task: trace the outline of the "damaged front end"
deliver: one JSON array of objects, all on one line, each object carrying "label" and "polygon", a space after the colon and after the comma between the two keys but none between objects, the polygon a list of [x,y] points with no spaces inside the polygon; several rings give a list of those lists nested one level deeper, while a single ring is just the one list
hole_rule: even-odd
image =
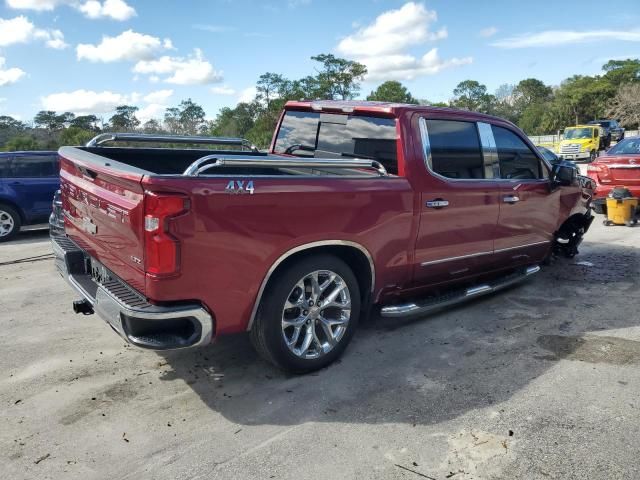
[{"label": "damaged front end", "polygon": [[555,240],[553,250],[553,254],[557,255],[561,255],[567,258],[572,258],[579,253],[578,248],[582,241],[585,233],[589,230],[594,218],[590,208],[585,214],[578,214],[569,218],[555,234]]}]

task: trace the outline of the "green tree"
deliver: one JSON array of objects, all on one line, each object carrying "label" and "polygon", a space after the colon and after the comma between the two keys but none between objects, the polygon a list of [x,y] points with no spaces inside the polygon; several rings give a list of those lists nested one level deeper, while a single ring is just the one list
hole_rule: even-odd
[{"label": "green tree", "polygon": [[458,84],[453,91],[454,99],[452,102],[452,106],[462,109],[473,111],[479,111],[484,108],[486,109],[490,102],[489,101],[486,86],[474,80],[465,80]]},{"label": "green tree", "polygon": [[640,82],[640,59],[628,59],[626,60],[611,60],[603,66],[603,71],[607,72],[602,76],[612,85],[616,88],[623,84]]},{"label": "green tree", "polygon": [[205,113],[204,109],[199,105],[194,102],[189,98],[180,102],[179,109],[178,119],[180,127],[180,133],[187,135],[196,135],[202,133],[205,128],[206,128]]},{"label": "green tree", "polygon": [[34,118],[34,124],[36,127],[45,129],[50,134],[53,132],[64,128],[64,120],[63,116],[59,115],[54,111],[39,111]]},{"label": "green tree", "polygon": [[255,121],[255,104],[240,103],[233,109],[226,107],[221,109],[211,127],[210,133],[214,136],[245,137],[247,133],[253,128]]},{"label": "green tree", "polygon": [[69,127],[73,127],[78,128],[84,130],[90,130],[94,132],[100,131],[97,125],[98,119],[96,115],[83,115],[73,118],[69,123]]},{"label": "green tree", "polygon": [[544,82],[534,78],[529,78],[519,82],[514,89],[515,102],[523,111],[528,105],[542,103],[551,100],[552,94],[553,93],[552,88],[544,84]]},{"label": "green tree", "polygon": [[0,130],[24,130],[27,126],[22,122],[17,120],[10,116],[2,115],[0,118]]},{"label": "green tree", "polygon": [[77,146],[86,144],[89,140],[95,136],[95,131],[80,128],[74,126],[70,126],[62,131],[60,135],[60,145],[66,145]]},{"label": "green tree", "polygon": [[366,66],[357,62],[336,57],[332,54],[319,54],[310,58],[313,60],[319,62],[322,66],[316,77],[318,88],[321,98],[328,99],[343,99],[341,100],[353,99],[360,91],[359,82],[363,80],[367,72]]},{"label": "green tree", "polygon": [[413,104],[417,104],[418,102],[411,94],[406,87],[397,81],[386,81],[379,86],[367,96],[367,100],[372,101],[381,101],[402,103]]},{"label": "green tree", "polygon": [[110,118],[109,122],[113,130],[125,132],[133,131],[138,127],[140,123],[135,114],[139,110],[137,106],[122,105],[117,107],[116,106],[115,114]]},{"label": "green tree", "polygon": [[559,105],[559,110],[564,112],[564,119],[569,123],[579,124],[603,116],[607,103],[615,94],[615,88],[607,81],[599,77],[574,75],[563,82],[556,93],[554,101]]},{"label": "green tree", "polygon": [[10,151],[22,151],[35,150],[39,149],[39,145],[36,139],[31,135],[20,135],[11,138],[6,142],[5,146],[5,150]]},{"label": "green tree", "polygon": [[162,133],[163,129],[161,124],[159,120],[153,119],[151,119],[144,123],[143,128],[144,133],[151,134],[155,134]]}]

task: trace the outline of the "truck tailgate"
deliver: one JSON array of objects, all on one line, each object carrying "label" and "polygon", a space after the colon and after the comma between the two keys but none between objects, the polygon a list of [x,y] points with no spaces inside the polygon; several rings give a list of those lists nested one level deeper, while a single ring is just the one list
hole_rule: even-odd
[{"label": "truck tailgate", "polygon": [[92,261],[100,262],[116,275],[143,294],[145,289],[144,254],[144,193],[141,183],[143,174],[111,160],[76,149],[61,148],[60,152],[61,162],[61,181],[62,203],[65,219],[65,231],[69,237],[92,257]]}]

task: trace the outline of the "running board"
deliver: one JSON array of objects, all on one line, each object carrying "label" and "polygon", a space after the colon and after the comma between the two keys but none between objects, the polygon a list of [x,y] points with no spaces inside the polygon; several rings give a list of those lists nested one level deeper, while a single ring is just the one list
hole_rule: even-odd
[{"label": "running board", "polygon": [[540,271],[540,268],[537,264],[520,271],[498,279],[491,283],[483,284],[468,288],[464,290],[451,293],[421,301],[382,307],[381,312],[381,317],[398,318],[425,314],[429,312],[487,294],[495,292],[521,281],[525,279],[531,275]]}]

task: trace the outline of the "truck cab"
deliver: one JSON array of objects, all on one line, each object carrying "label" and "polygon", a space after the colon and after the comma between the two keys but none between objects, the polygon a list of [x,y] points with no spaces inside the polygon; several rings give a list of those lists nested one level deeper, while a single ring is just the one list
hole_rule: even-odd
[{"label": "truck cab", "polygon": [[559,154],[560,158],[572,161],[586,161],[590,163],[596,159],[601,146],[601,127],[598,125],[579,125],[565,128],[563,138],[559,146]]}]

